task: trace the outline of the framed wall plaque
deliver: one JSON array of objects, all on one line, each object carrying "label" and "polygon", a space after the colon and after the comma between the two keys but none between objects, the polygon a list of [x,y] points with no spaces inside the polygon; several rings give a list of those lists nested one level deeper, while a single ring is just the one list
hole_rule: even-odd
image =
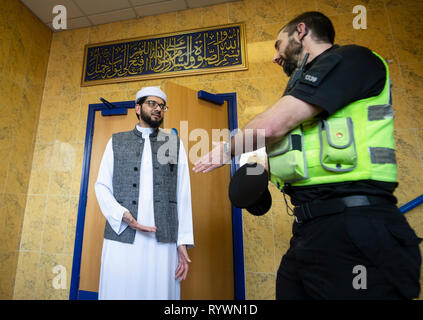
[{"label": "framed wall plaque", "polygon": [[246,50],[245,23],[238,23],[167,34],[86,45],[85,49],[82,78],[82,86],[161,78],[242,70],[247,70],[248,66]]}]

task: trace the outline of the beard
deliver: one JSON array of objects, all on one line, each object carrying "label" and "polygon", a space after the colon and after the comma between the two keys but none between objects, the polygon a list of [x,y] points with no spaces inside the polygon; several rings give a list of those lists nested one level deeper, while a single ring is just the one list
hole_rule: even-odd
[{"label": "beard", "polygon": [[159,120],[153,120],[151,116],[150,116],[141,109],[143,108],[140,108],[140,115],[142,120],[148,124],[151,128],[155,129],[159,127],[163,121],[163,117]]},{"label": "beard", "polygon": [[303,50],[303,47],[301,42],[297,42],[292,37],[289,41],[287,48],[286,48],[284,53],[286,58],[283,64],[283,69],[286,74],[290,77],[295,70],[299,65],[300,56]]}]

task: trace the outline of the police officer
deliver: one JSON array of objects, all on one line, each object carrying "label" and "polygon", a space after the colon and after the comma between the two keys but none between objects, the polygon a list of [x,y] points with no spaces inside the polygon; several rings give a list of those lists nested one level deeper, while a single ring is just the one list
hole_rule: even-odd
[{"label": "police officer", "polygon": [[[280,30],[275,45],[276,52],[273,61],[281,66],[290,79],[281,99],[264,112],[258,115],[228,142],[217,144],[212,151],[195,164],[194,172],[208,172],[228,162],[238,149],[248,152],[259,147],[258,140],[265,139],[271,181],[285,194],[290,196],[295,219],[290,247],[282,258],[276,281],[276,299],[410,299],[419,296],[421,256],[419,246],[420,240],[396,206],[397,201],[393,193],[398,184],[393,131],[393,114],[388,66],[381,56],[367,48],[355,45],[334,46],[335,32],[331,21],[320,12],[306,12],[293,19]],[[245,146],[250,139],[256,142],[253,146]]]}]

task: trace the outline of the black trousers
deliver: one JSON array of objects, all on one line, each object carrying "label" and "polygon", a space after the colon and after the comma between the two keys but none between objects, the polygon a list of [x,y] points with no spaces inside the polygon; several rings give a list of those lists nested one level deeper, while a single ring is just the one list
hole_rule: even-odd
[{"label": "black trousers", "polygon": [[277,274],[276,291],[276,299],[296,299],[300,300],[309,299],[352,299],[356,300],[367,299],[409,299],[418,297],[420,290],[420,278],[421,256],[419,246],[421,240],[410,226],[404,216],[395,206],[385,205],[384,206],[347,208],[343,213],[321,217],[301,223],[293,222],[293,236],[290,242],[290,247],[283,257]]}]

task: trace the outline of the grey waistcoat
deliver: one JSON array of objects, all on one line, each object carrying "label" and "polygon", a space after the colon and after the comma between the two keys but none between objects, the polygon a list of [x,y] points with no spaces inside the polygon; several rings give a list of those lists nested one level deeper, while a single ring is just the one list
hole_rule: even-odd
[{"label": "grey waistcoat", "polygon": [[[154,216],[156,229],[156,239],[160,242],[176,242],[178,231],[177,198],[176,190],[177,188],[177,171],[179,147],[180,142],[178,137],[174,135],[170,135],[160,130],[156,130],[150,136],[151,147],[152,155],[154,212]],[[140,178],[140,168],[144,144],[144,140],[141,133],[136,128],[132,131],[113,134],[112,140],[114,159],[113,182],[113,193],[115,198],[123,207],[127,208],[135,219],[137,219],[138,213],[139,186]],[[119,235],[115,232],[107,221],[104,233],[104,238],[127,243],[133,243],[135,238],[136,231],[128,227]]]}]

